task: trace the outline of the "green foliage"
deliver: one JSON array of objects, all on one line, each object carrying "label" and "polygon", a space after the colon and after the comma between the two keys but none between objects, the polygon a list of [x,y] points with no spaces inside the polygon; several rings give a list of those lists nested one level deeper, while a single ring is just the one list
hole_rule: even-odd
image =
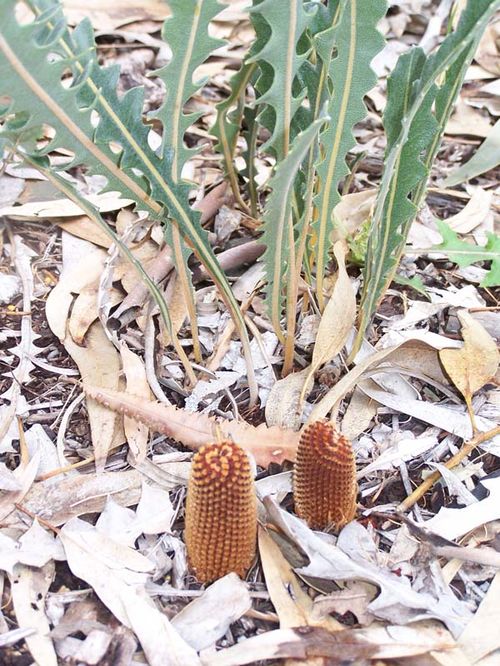
[{"label": "green foliage", "polygon": [[490,269],[482,281],[480,286],[485,287],[492,287],[500,285],[500,236],[492,233],[487,234],[488,239],[486,245],[482,246],[475,245],[464,241],[459,238],[457,234],[446,222],[436,219],[438,229],[443,238],[443,242],[431,249],[437,251],[447,254],[448,258],[460,267],[467,267],[478,262],[491,261]]},{"label": "green foliage", "polygon": [[[5,0],[0,14],[0,94],[10,99],[10,104],[3,110],[5,119],[3,133],[21,151],[36,158],[60,148],[71,151],[75,156],[66,166],[85,165],[89,171],[107,178],[106,190],[117,191],[136,202],[138,208],[157,218],[172,219],[215,281],[233,316],[245,346],[250,376],[252,371],[246,331],[243,318],[225,275],[220,268],[199,220],[199,215],[188,204],[189,185],[180,180],[180,173],[186,154],[182,143],[184,131],[189,123],[180,110],[176,121],[179,131],[172,146],[166,134],[161,155],[157,155],[148,145],[148,129],[142,121],[143,93],[142,88],[134,88],[119,98],[116,88],[119,72],[117,67],[103,68],[99,66],[90,22],[84,21],[72,32],[67,27],[60,3],[56,0],[33,0],[32,6],[38,18],[32,23],[19,25],[15,17],[16,0]],[[196,90],[190,77],[195,66],[206,57],[210,41],[207,37],[195,49],[190,40],[191,52],[180,52],[179,59],[186,71],[183,76],[166,69],[162,74],[167,83],[182,85],[182,93],[175,89],[176,98],[182,104]],[[43,125],[51,126],[56,134],[44,150],[37,150],[33,138],[42,135]],[[182,12],[180,5],[177,9],[185,27],[189,21],[196,22],[196,13]],[[69,68],[73,76],[71,86],[63,85],[63,77]],[[161,110],[159,114],[169,130],[172,124]],[[213,13],[216,2],[204,3]],[[206,32],[209,26],[205,24],[199,28]],[[97,127],[92,115],[98,114]],[[113,145],[118,145],[121,150],[114,152]]]},{"label": "green foliage", "polygon": [[[258,219],[260,198],[254,178],[257,152],[274,164],[262,217],[262,239],[265,244],[266,303],[275,331],[285,343],[285,373],[291,369],[300,275],[305,276],[321,310],[324,306],[323,283],[330,259],[335,206],[339,202],[341,182],[350,175],[346,157],[356,144],[352,129],[367,114],[363,99],[377,81],[369,64],[385,44],[376,26],[386,11],[387,0],[254,0],[249,13],[257,36],[245,60],[231,80],[229,95],[218,106],[213,135],[236,200],[243,211]],[[219,0],[167,0],[172,14],[163,26],[162,36],[172,51],[172,60],[155,74],[165,83],[166,95],[162,106],[150,115],[162,124],[162,143],[157,152],[148,143],[149,126],[143,122],[143,91],[139,87],[118,95],[119,68],[99,66],[91,25],[85,20],[74,31],[67,27],[59,0],[29,0],[37,20],[20,26],[15,19],[16,0],[4,0],[0,17],[0,96],[8,101],[0,111],[0,146],[8,146],[53,177],[70,198],[80,197],[50,166],[50,154],[57,149],[73,154],[62,170],[80,165],[106,178],[106,190],[117,191],[164,224],[166,241],[171,245],[190,310],[196,359],[202,360],[196,337],[195,311],[187,261],[193,251],[214,281],[231,312],[246,353],[251,391],[255,398],[247,333],[241,311],[188,197],[192,185],[182,180],[182,169],[194,151],[186,146],[185,134],[200,114],[186,111],[186,105],[205,82],[192,80],[196,71],[222,43],[210,36],[209,24],[225,7]],[[387,144],[383,175],[370,225],[351,244],[352,255],[365,266],[357,342],[358,346],[374,312],[396,272],[410,226],[425,196],[427,179],[466,70],[482,33],[500,0],[469,0],[457,27],[430,57],[417,47],[402,56],[388,82],[388,100],[384,116]],[[493,259],[485,284],[498,279],[499,260],[487,254],[498,250],[498,237],[490,237],[486,248],[474,248],[451,236],[444,235],[443,249],[457,262]],[[235,167],[240,135],[246,140],[245,169],[239,174]],[[51,127],[53,139],[42,145],[39,141]],[[246,182],[248,197],[241,197],[240,184]]]},{"label": "green foliage", "polygon": [[500,120],[497,120],[486,138],[470,160],[454,171],[442,182],[445,187],[452,187],[464,181],[475,177],[497,167],[500,163]]},{"label": "green foliage", "polygon": [[[407,234],[424,196],[426,181],[446,123],[461,85],[466,68],[472,57],[478,40],[491,16],[500,5],[500,0],[471,0],[467,4],[456,30],[447,36],[434,55],[427,57],[418,46],[401,57],[388,83],[388,101],[384,117],[384,124],[387,136],[387,146],[383,176],[373,217],[364,274],[364,285],[360,304],[359,331],[353,354],[359,348],[362,338],[374,312],[394,275],[405,245]],[[442,75],[445,81],[439,88]]]},{"label": "green foliage", "polygon": [[293,147],[284,160],[280,162],[269,184],[271,188],[271,193],[268,198],[265,213],[266,225],[262,239],[267,247],[264,259],[266,267],[267,287],[267,295],[270,317],[276,331],[280,331],[280,318],[282,307],[283,295],[282,286],[285,282],[286,278],[293,279],[291,272],[295,271],[294,252],[294,236],[292,206],[291,198],[295,176],[306,153],[311,143],[315,139],[320,127],[323,123],[323,119],[319,119],[310,125],[308,129],[298,135],[294,142]]},{"label": "green foliage", "polygon": [[292,121],[305,95],[303,91],[295,94],[293,85],[300,67],[307,57],[307,52],[299,52],[299,43],[305,31],[311,24],[316,8],[307,11],[303,0],[265,0],[254,4],[251,13],[254,18],[254,25],[257,37],[253,54],[248,58],[247,63],[258,63],[260,74],[256,84],[256,89],[259,95],[258,102],[261,110],[258,121],[270,130],[271,136],[263,147],[272,149],[278,159],[283,159],[289,152]]},{"label": "green foliage", "polygon": [[[316,220],[313,224],[317,274],[317,291],[319,303],[323,305],[323,279],[331,245],[330,237],[334,227],[333,210],[340,200],[339,183],[350,172],[345,159],[346,155],[356,144],[352,131],[354,125],[366,116],[366,108],[363,101],[364,96],[376,84],[376,77],[368,65],[385,44],[376,27],[386,10],[386,0],[373,0],[368,3],[354,0],[342,4],[340,18],[334,17],[335,24],[326,32],[321,33],[318,43],[318,50],[324,60],[333,91],[328,100],[327,113],[332,120],[326,126],[320,137],[320,158],[316,167],[318,183],[314,203],[317,210]],[[329,61],[334,44],[338,55]],[[332,43],[325,49],[321,48],[331,39]]]}]

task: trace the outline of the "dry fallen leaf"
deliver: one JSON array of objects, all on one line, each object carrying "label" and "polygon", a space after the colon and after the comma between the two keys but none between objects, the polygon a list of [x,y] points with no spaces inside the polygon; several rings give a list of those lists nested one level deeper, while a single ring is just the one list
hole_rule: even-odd
[{"label": "dry fallen leaf", "polygon": [[313,604],[311,599],[302,588],[291,566],[282,553],[279,547],[264,528],[259,528],[259,551],[267,589],[280,621],[280,629],[310,625],[321,626],[331,631],[338,631],[345,628],[332,617],[315,616],[313,612]]},{"label": "dry fallen leaf", "polygon": [[500,571],[494,578],[490,586],[486,595],[483,599],[479,608],[474,617],[459,638],[458,642],[461,648],[470,661],[470,663],[475,663],[484,657],[500,647],[500,635],[498,628],[500,621]]},{"label": "dry fallen leaf", "polygon": [[313,383],[312,379],[305,383],[309,374],[309,368],[305,368],[298,372],[292,373],[274,383],[271,389],[265,408],[265,415],[267,426],[279,426],[295,430],[299,430],[301,423],[301,417],[302,409],[300,405],[300,396],[305,385],[305,391],[309,391],[313,388]]},{"label": "dry fallen leaf", "polygon": [[26,643],[37,665],[42,666],[57,666],[58,662],[52,639],[50,635],[50,622],[45,613],[45,605],[47,592],[55,577],[55,562],[51,560],[40,569],[20,564],[16,565],[14,572],[11,578],[11,588],[12,600],[17,622],[19,628],[35,628],[36,632],[31,636],[26,637]]},{"label": "dry fallen leaf", "polygon": [[312,360],[306,382],[311,378],[319,367],[335,357],[345,345],[349,334],[354,324],[356,313],[356,295],[345,267],[345,259],[347,252],[347,245],[341,241],[336,241],[333,252],[338,264],[337,278],[332,295],[322,315],[313,350]]},{"label": "dry fallen leaf", "polygon": [[439,352],[440,359],[447,373],[454,384],[464,397],[474,426],[474,417],[472,409],[472,396],[490,380],[495,374],[499,365],[500,355],[494,340],[484,328],[465,309],[457,313],[462,326],[462,336],[464,340],[464,346],[460,349],[444,349]]},{"label": "dry fallen leaf", "polygon": [[235,622],[252,607],[252,602],[247,584],[234,573],[229,573],[209,586],[200,597],[196,598],[181,610],[172,620],[173,627],[186,642],[190,646],[198,651],[212,647],[216,642],[226,634],[231,624]]},{"label": "dry fallen leaf", "polygon": [[174,666],[178,664],[189,666],[199,666],[200,664],[195,651],[187,645],[175,630],[167,618],[154,604],[145,592],[145,584],[155,566],[151,561],[134,549],[126,547],[98,532],[95,527],[77,518],[67,522],[60,533],[70,569],[78,577],[90,584],[101,600],[122,624],[132,629],[140,641],[150,666]]},{"label": "dry fallen leaf", "polygon": [[[333,663],[343,662],[360,664],[367,663],[367,659],[395,659],[420,655],[433,651],[448,650],[454,647],[455,643],[448,633],[437,622],[427,626],[405,627],[396,626],[378,627],[331,633],[321,628],[280,629],[263,633],[252,637],[229,648],[204,655],[203,666],[239,666],[243,664],[253,664],[265,660],[273,660],[273,663],[282,663],[281,659],[292,658],[302,660],[301,664],[310,664],[309,659],[318,657],[327,663],[332,662],[332,655],[336,656]],[[435,663],[415,661],[414,663]]]},{"label": "dry fallen leaf", "polygon": [[[121,368],[120,357],[116,349],[106,336],[99,320],[90,327],[85,339],[85,346],[78,346],[68,334],[64,341],[64,346],[77,365],[84,383],[100,386],[107,389],[118,389],[120,385],[120,374]],[[123,430],[122,420],[117,414],[92,400],[87,400],[87,408],[97,469],[102,471],[109,450],[124,442],[125,438]]]},{"label": "dry fallen leaf", "polygon": [[[133,393],[147,399],[151,399],[151,391],[147,380],[145,367],[143,361],[127,347],[126,343],[123,340],[120,344],[120,352],[123,369],[126,379],[128,393]],[[149,430],[147,426],[136,421],[128,417],[124,417],[124,427],[125,433],[132,457],[133,461],[138,464],[145,459],[147,452]]]}]

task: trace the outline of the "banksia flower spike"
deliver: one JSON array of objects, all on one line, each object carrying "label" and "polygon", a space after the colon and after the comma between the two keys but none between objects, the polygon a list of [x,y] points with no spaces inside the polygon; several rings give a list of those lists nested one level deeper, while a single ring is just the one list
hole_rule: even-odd
[{"label": "banksia flower spike", "polygon": [[231,572],[237,573],[240,577],[244,577],[250,567],[255,554],[257,525],[256,500],[252,470],[248,456],[242,448],[230,441],[208,444],[200,448],[194,456],[188,486],[186,508],[186,525],[185,538],[189,563],[200,582],[210,582]]},{"label": "banksia flower spike", "polygon": [[312,529],[341,528],[354,518],[356,510],[357,483],[356,479],[355,458],[350,441],[341,435],[329,421],[316,421],[307,426],[301,434],[297,451],[293,478],[294,500],[296,513],[307,522]]}]

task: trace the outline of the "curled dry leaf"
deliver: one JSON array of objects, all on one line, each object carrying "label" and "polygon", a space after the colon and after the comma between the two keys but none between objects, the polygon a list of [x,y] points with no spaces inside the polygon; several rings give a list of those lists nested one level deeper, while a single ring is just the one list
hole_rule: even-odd
[{"label": "curled dry leaf", "polygon": [[[391,365],[392,359],[390,358],[397,350],[401,350],[409,346],[413,345],[418,338],[411,338],[409,337],[396,345],[377,351],[369,355],[358,364],[348,373],[324,396],[320,402],[315,405],[308,419],[308,423],[324,418],[331,411],[336,409],[343,398],[358,385],[359,379],[363,376],[369,376],[373,374],[372,369],[377,368],[384,362],[386,362],[385,370],[395,372]],[[430,349],[433,349],[433,345],[420,341],[421,344]],[[378,368],[377,373],[381,372],[381,368]]]},{"label": "curled dry leaf", "polygon": [[302,397],[304,394],[309,380],[320,366],[329,361],[339,353],[346,343],[348,336],[354,325],[356,314],[356,296],[345,267],[345,259],[347,252],[347,247],[344,241],[337,241],[334,246],[334,253],[338,266],[337,278],[332,295],[323,313],[319,326],[314,346],[312,360],[305,382]]},{"label": "curled dry leaf", "polygon": [[294,461],[298,440],[298,433],[274,426],[268,428],[264,423],[256,427],[241,421],[217,420],[202,413],[190,413],[170,405],[161,404],[118,391],[88,385],[84,385],[83,389],[87,395],[108,408],[133,418],[147,425],[153,430],[166,435],[190,448],[195,449],[219,437],[231,439],[252,454],[259,465],[266,467],[272,462],[282,463],[285,459]]},{"label": "curled dry leaf", "polygon": [[[146,372],[143,361],[126,346],[125,342],[121,342],[120,347],[120,353],[127,384],[127,392],[137,394],[146,399],[150,399],[151,393],[147,379]],[[135,463],[140,463],[145,459],[147,452],[148,435],[149,433],[147,426],[125,416],[124,421],[124,427],[125,433],[132,457]]]},{"label": "curled dry leaf", "polygon": [[471,401],[473,394],[485,385],[495,374],[499,365],[500,355],[494,340],[478,321],[474,319],[465,309],[457,313],[462,326],[462,336],[464,340],[464,346],[460,349],[444,349],[439,352],[440,359],[447,373],[454,384],[462,394],[472,415]]}]

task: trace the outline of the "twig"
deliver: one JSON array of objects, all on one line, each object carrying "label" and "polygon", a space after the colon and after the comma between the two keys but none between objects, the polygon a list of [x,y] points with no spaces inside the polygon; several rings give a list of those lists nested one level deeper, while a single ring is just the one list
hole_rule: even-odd
[{"label": "twig", "polygon": [[[464,443],[460,450],[443,465],[448,469],[451,469],[457,465],[479,445],[487,441],[500,434],[500,425],[490,430],[477,434],[470,440]],[[434,483],[440,479],[441,475],[440,471],[435,471],[410,494],[397,508],[398,511],[405,511],[411,508],[434,484]]]},{"label": "twig", "polygon": [[55,534],[60,535],[60,529],[51,523],[42,518],[25,507],[22,504],[16,503],[14,505],[17,510],[29,516],[33,520],[37,520],[39,524],[54,532]]}]

